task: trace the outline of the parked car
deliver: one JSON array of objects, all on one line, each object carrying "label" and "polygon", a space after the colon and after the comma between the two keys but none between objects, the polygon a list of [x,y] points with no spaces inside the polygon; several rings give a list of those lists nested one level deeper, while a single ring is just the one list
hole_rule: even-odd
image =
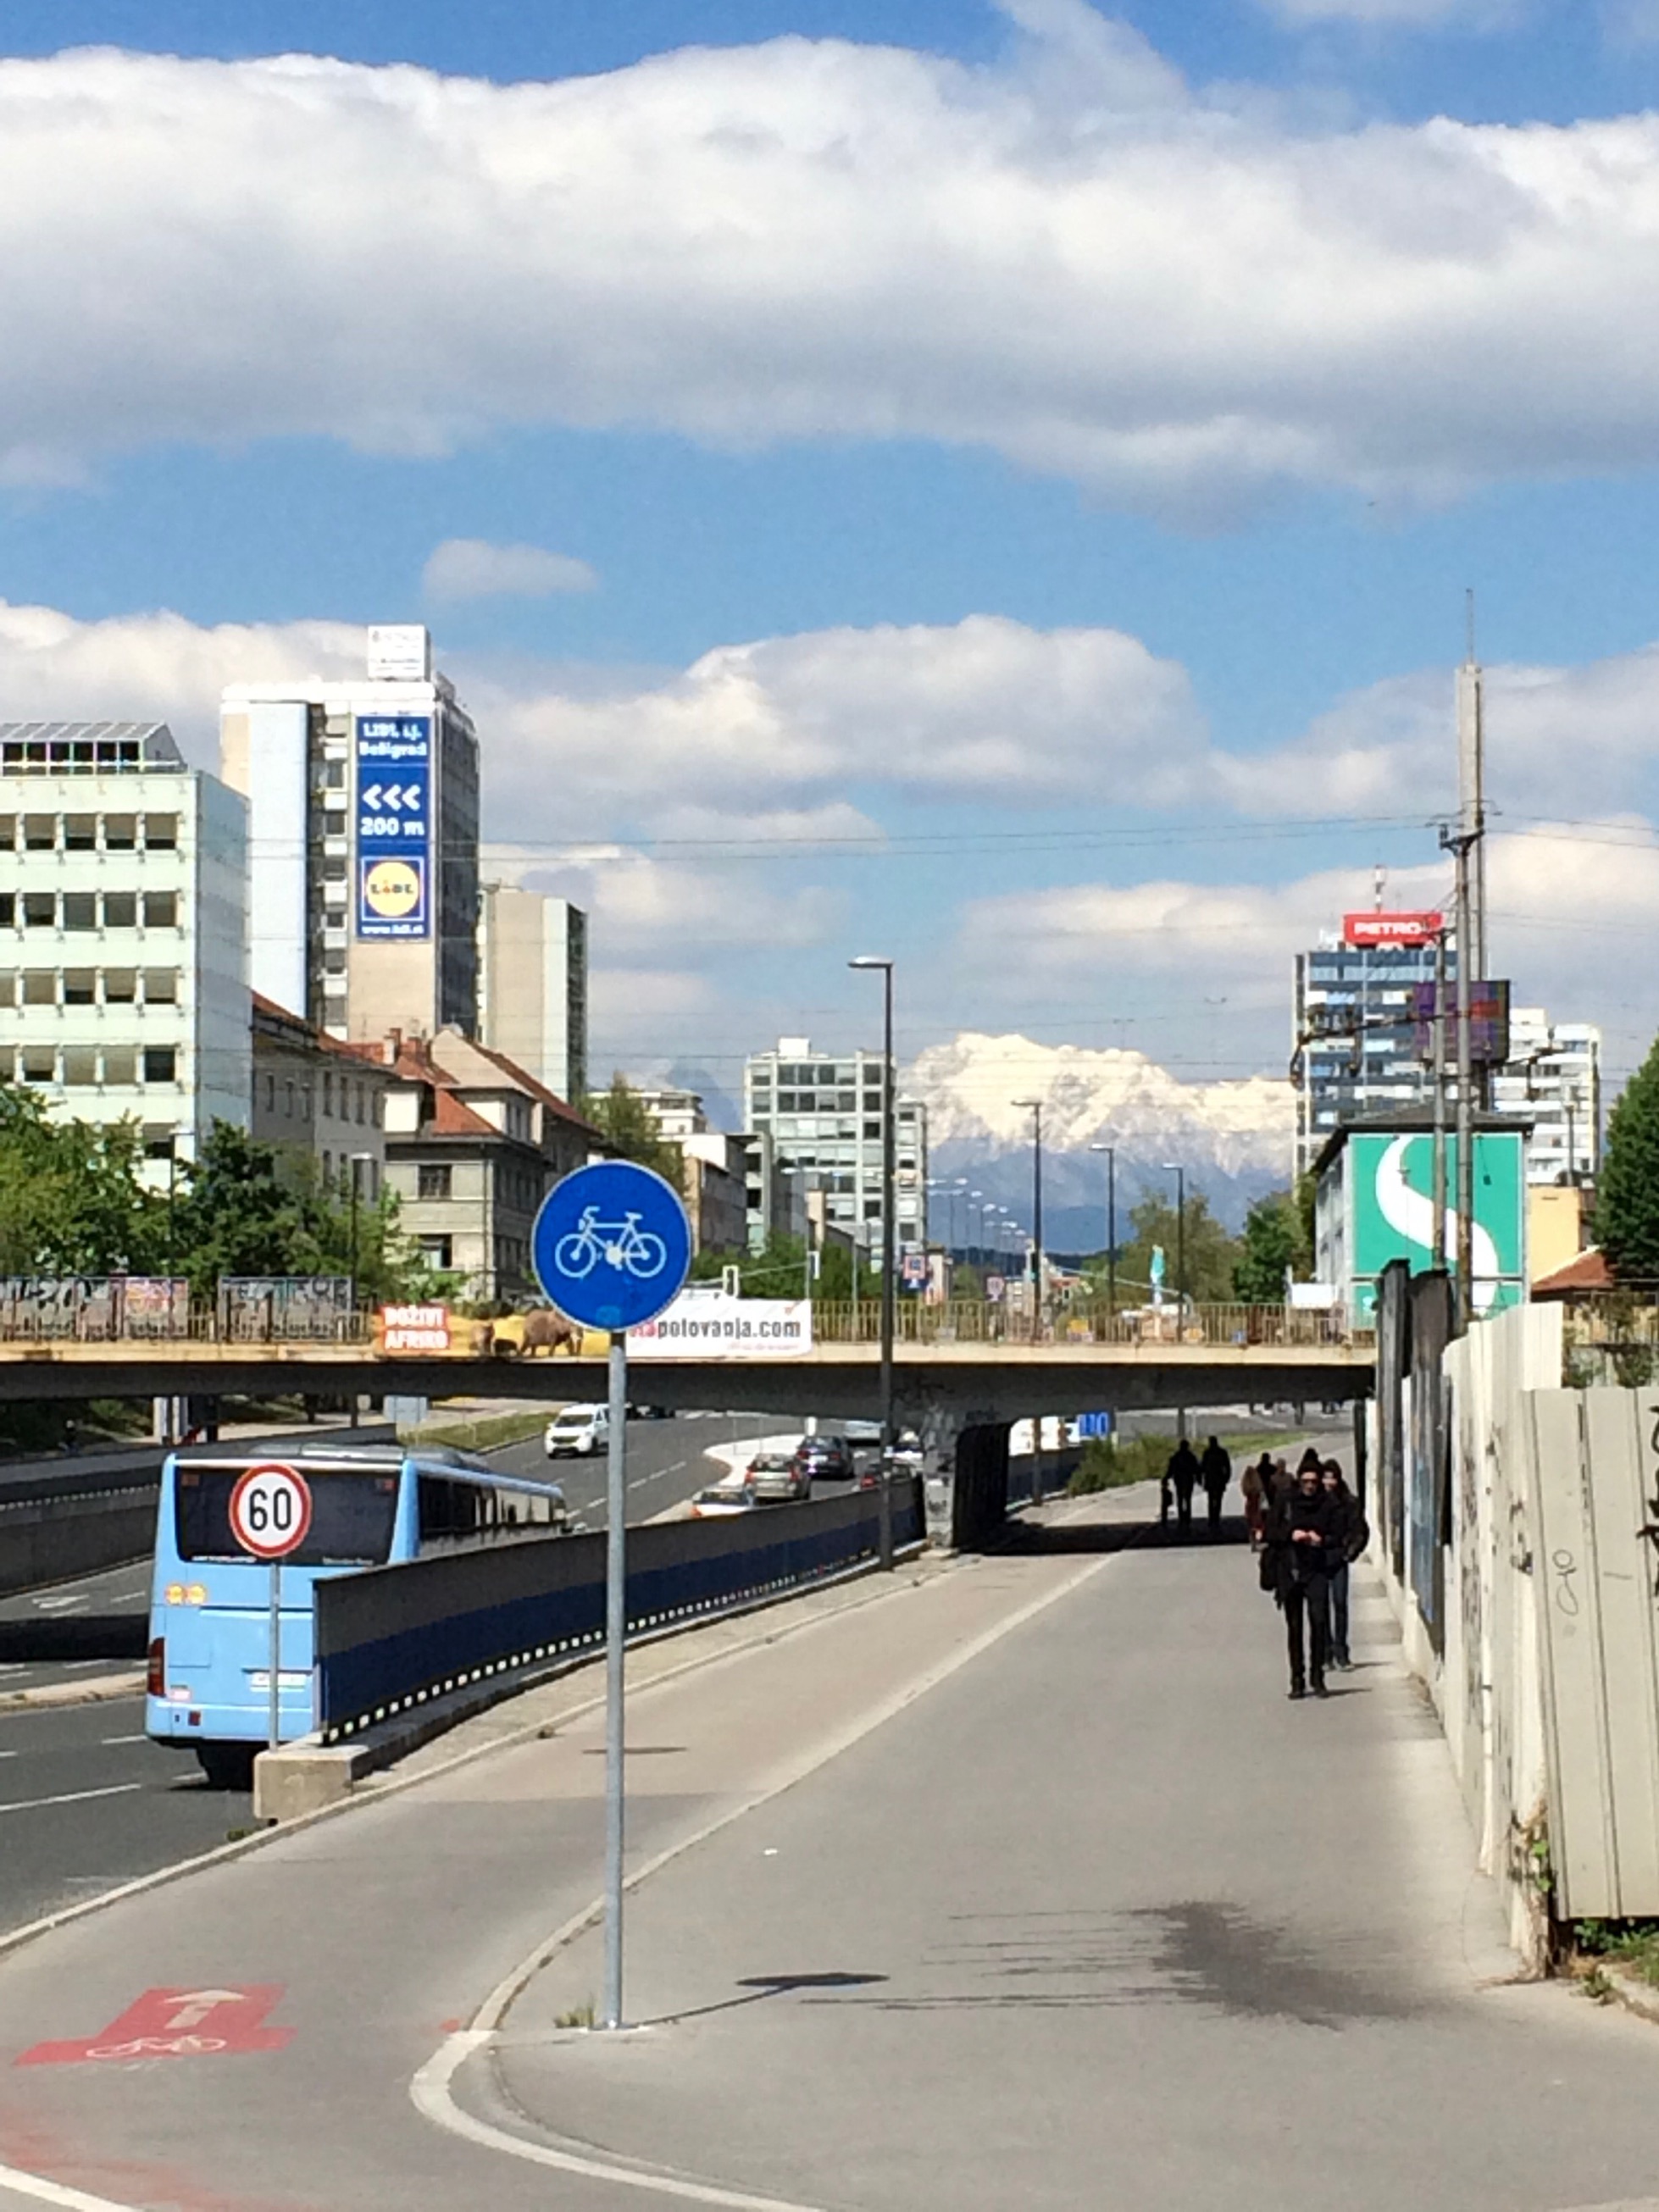
[{"label": "parked car", "polygon": [[754,1510],[758,1502],[755,1484],[748,1474],[729,1475],[696,1494],[690,1504],[692,1517],[725,1517]]},{"label": "parked car", "polygon": [[568,1455],[589,1456],[607,1447],[610,1437],[608,1405],[580,1403],[565,1406],[550,1419],[544,1431],[544,1451],[550,1459]]},{"label": "parked car", "polygon": [[750,1462],[746,1474],[761,1502],[793,1502],[810,1498],[812,1477],[811,1467],[801,1463],[798,1453],[760,1452]]},{"label": "parked car", "polygon": [[856,1473],[853,1451],[842,1437],[817,1434],[803,1437],[794,1454],[797,1465],[806,1472],[810,1488],[811,1481],[851,1480]]}]

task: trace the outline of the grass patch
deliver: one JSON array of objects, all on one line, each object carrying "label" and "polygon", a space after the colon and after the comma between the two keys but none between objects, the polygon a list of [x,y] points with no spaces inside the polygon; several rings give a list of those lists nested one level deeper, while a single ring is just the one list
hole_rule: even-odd
[{"label": "grass patch", "polygon": [[[1089,1438],[1083,1446],[1081,1462],[1067,1484],[1067,1495],[1080,1496],[1161,1478],[1176,1448],[1176,1439],[1169,1436],[1141,1435],[1129,1437]],[[1253,1435],[1224,1435],[1219,1440],[1233,1458],[1236,1482],[1244,1466],[1267,1451],[1276,1453],[1300,1439],[1294,1436]],[[1193,1437],[1194,1449],[1201,1454],[1206,1437]]]},{"label": "grass patch", "polygon": [[410,1433],[405,1440],[427,1444],[445,1444],[458,1449],[479,1452],[514,1443],[540,1434],[554,1409],[551,1406],[543,1406],[520,1412],[460,1420],[428,1422]]},{"label": "grass patch", "polygon": [[1591,1919],[1577,1922],[1575,1928],[1575,1945],[1580,1955],[1609,1959],[1649,1985],[1659,1989],[1659,1921],[1649,1919],[1618,1922]]},{"label": "grass patch", "polygon": [[557,2014],[554,2024],[556,2029],[591,2029],[595,2026],[596,2010],[593,2000],[589,1999],[578,2005]]}]

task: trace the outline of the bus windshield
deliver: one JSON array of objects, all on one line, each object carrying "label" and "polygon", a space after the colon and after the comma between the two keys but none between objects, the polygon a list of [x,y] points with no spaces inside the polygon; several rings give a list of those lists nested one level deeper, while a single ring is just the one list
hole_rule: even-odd
[{"label": "bus windshield", "polygon": [[[398,1487],[398,1474],[307,1470],[313,1503],[312,1523],[304,1543],[283,1562],[294,1565],[375,1565],[387,1561],[392,1542]],[[176,1471],[175,1534],[179,1558],[191,1561],[246,1561],[248,1557],[229,1532],[229,1501],[242,1469],[182,1465]]]}]

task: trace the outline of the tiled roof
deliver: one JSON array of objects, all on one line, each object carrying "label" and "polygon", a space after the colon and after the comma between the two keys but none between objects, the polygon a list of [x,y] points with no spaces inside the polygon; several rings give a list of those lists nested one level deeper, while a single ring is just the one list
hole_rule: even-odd
[{"label": "tiled roof", "polygon": [[1533,1283],[1531,1293],[1534,1299],[1563,1298],[1578,1293],[1608,1291],[1617,1287],[1615,1279],[1601,1249],[1593,1247],[1551,1274]]}]

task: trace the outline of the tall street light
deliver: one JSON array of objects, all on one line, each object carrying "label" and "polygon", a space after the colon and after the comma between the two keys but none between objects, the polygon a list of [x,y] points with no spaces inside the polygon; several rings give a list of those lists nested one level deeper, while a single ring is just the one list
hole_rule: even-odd
[{"label": "tall street light", "polygon": [[1034,1335],[1042,1336],[1043,1318],[1042,1254],[1042,1102],[1033,1098],[1012,1102],[1018,1109],[1030,1111],[1033,1117],[1033,1170],[1032,1261]]},{"label": "tall street light", "polygon": [[982,1268],[985,1218],[983,1194],[975,1188],[969,1192],[967,1207],[971,1240],[970,1251],[970,1264]]},{"label": "tall street light", "polygon": [[1186,1271],[1185,1167],[1178,1164],[1164,1163],[1164,1170],[1174,1174],[1177,1177],[1176,1285],[1181,1324],[1184,1331],[1188,1291]]},{"label": "tall street light", "polygon": [[896,1118],[893,1019],[893,960],[878,956],[857,956],[848,963],[852,969],[878,972],[883,975],[884,1013],[882,1146],[882,1271],[880,1310],[880,1383],[881,1468],[878,1496],[879,1564],[883,1569],[891,1570],[894,1557],[891,1491],[894,1435],[894,1388],[893,1359],[896,1312]]},{"label": "tall street light", "polygon": [[1115,1151],[1113,1146],[1092,1141],[1088,1148],[1091,1153],[1104,1154],[1107,1163],[1107,1196],[1106,1216],[1109,1316],[1115,1318],[1116,1298],[1115,1246]]},{"label": "tall street light", "polygon": [[374,1158],[373,1153],[356,1152],[349,1155],[351,1302],[354,1317],[358,1307],[359,1243],[359,1213],[362,1166]]}]

